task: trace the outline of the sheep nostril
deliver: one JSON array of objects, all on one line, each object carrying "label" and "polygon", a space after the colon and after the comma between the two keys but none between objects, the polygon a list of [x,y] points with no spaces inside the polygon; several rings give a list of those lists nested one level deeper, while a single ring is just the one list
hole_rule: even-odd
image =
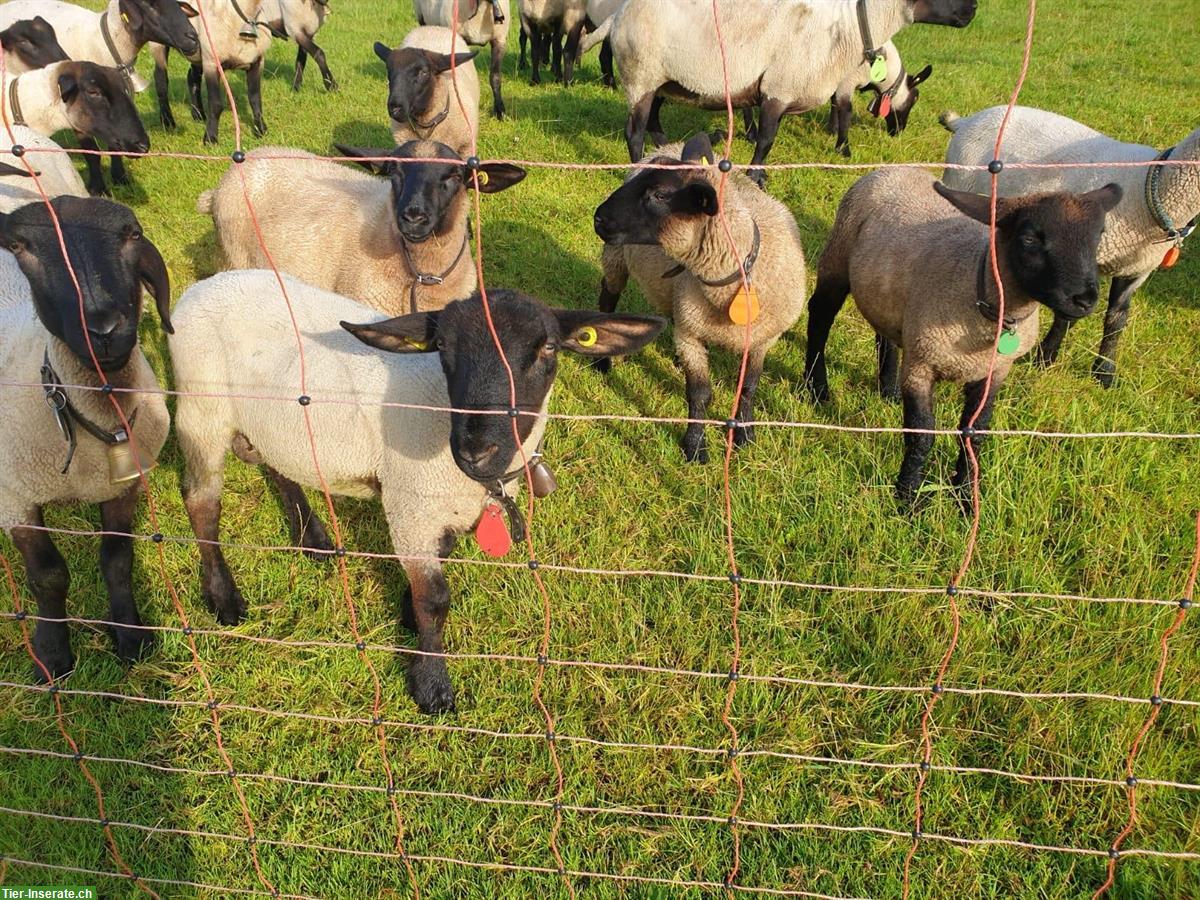
[{"label": "sheep nostril", "polygon": [[480,468],[493,458],[498,453],[499,447],[495,444],[490,444],[480,449],[472,450],[463,450],[462,455],[463,459],[473,468]]},{"label": "sheep nostril", "polygon": [[410,208],[405,210],[402,215],[403,220],[407,223],[416,225],[427,224],[429,221],[429,217],[424,211]]}]

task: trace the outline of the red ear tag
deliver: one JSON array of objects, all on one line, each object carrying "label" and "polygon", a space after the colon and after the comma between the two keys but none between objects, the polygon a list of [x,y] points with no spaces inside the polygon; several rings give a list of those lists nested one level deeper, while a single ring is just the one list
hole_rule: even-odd
[{"label": "red ear tag", "polygon": [[883,118],[887,117],[891,110],[891,99],[888,95],[884,94],[881,98],[877,113],[878,117]]},{"label": "red ear tag", "polygon": [[475,530],[476,539],[484,553],[493,557],[501,557],[507,554],[511,548],[512,542],[507,525],[504,519],[502,507],[498,503],[490,502],[484,508]]},{"label": "red ear tag", "polygon": [[1178,245],[1172,245],[1166,252],[1160,265],[1161,268],[1168,269],[1174,266],[1178,261],[1180,254],[1180,250]]}]

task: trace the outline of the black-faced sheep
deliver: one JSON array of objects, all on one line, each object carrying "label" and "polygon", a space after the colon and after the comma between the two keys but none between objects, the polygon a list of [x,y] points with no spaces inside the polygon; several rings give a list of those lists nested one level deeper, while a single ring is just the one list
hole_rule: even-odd
[{"label": "black-faced sheep", "polygon": [[509,28],[509,0],[413,0],[414,11],[419,25],[453,27],[455,6],[458,5],[458,34],[467,44],[475,46],[490,45],[490,84],[493,94],[493,115],[498,119],[504,118],[505,108],[501,87],[501,65],[506,47]]},{"label": "black-faced sheep", "polygon": [[0,46],[3,50],[6,74],[18,74],[40,68],[55,62],[70,58],[58,42],[53,26],[41,16],[35,16],[31,19],[15,21],[0,32]]}]

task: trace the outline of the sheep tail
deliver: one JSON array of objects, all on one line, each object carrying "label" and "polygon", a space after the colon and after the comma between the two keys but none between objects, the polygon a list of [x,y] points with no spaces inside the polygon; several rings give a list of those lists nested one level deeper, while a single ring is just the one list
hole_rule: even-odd
[{"label": "sheep tail", "polygon": [[213,211],[214,199],[215,190],[206,190],[199,195],[196,206],[197,212],[207,215],[211,215]]},{"label": "sheep tail", "polygon": [[941,113],[938,118],[939,123],[946,129],[953,133],[957,131],[961,117],[958,113],[950,110],[946,110]]},{"label": "sheep tail", "polygon": [[593,31],[588,34],[581,43],[579,47],[578,54],[580,57],[594,47],[608,38],[610,33],[614,16],[610,16]]}]

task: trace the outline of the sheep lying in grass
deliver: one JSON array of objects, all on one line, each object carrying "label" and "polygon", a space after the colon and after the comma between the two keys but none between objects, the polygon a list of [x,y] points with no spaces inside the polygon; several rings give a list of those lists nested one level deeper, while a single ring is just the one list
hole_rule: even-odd
[{"label": "sheep lying in grass", "polygon": [[281,38],[290,38],[298,45],[292,87],[295,92],[301,89],[307,59],[310,55],[319,67],[326,90],[335,91],[339,88],[328,65],[324,51],[316,44],[314,39],[329,13],[328,0],[263,0],[259,13],[260,20],[269,27],[274,35]]},{"label": "sheep lying in grass", "polygon": [[[595,212],[595,231],[604,242],[600,308],[612,312],[631,274],[654,308],[673,317],[675,348],[685,373],[689,419],[706,419],[712,392],[709,376],[708,347],[716,346],[741,356],[746,339],[746,316],[751,320],[746,376],[738,403],[734,441],[739,446],[753,440],[752,403],[767,352],[802,313],[805,294],[805,262],[796,220],[784,205],[764,193],[743,175],[731,173],[723,195],[724,214],[739,251],[734,253],[719,216],[718,184],[721,177],[716,167],[697,170],[672,167],[637,170]],[[699,135],[683,146],[666,147],[650,161],[658,163],[693,163],[715,159],[709,136]],[[683,439],[684,456],[690,461],[708,461],[704,425],[691,423]],[[743,267],[755,293],[747,302],[742,280]]]},{"label": "sheep lying in grass", "polygon": [[473,152],[478,132],[479,80],[472,62],[478,51],[463,53],[464,42],[446,27],[424,26],[410,31],[398,49],[392,49],[378,41],[373,50],[387,68],[389,89],[388,112],[392,122],[392,134],[397,146],[412,140],[439,141],[465,157]]},{"label": "sheep lying in grass", "polygon": [[[966,439],[977,454],[981,437],[965,433],[978,409],[974,430],[987,430],[995,397],[1014,362],[1036,343],[1038,304],[1075,320],[1092,311],[1097,299],[1096,253],[1107,212],[1120,201],[1122,189],[1114,183],[1084,194],[1055,193],[1000,199],[997,204],[997,254],[1004,291],[1004,320],[999,322],[998,294],[988,260],[990,197],[950,190],[919,169],[881,169],[857,181],[841,201],[830,237],[819,262],[817,287],[809,303],[806,379],[816,402],[830,400],[824,353],[830,328],[848,293],[877,333],[880,390],[887,399],[903,399],[905,429],[934,429],[933,399],[935,383],[946,380],[964,386],[961,450],[952,482],[962,497],[971,480]],[[915,506],[933,436],[906,432],[904,458],[896,485],[897,496],[905,507]]]},{"label": "sheep lying in grass", "polygon": [[[540,64],[553,55],[553,69],[555,76],[569,86],[573,76],[574,66],[579,49],[580,37],[587,18],[586,0],[518,0],[523,35],[528,34],[533,45],[531,83],[537,85],[541,83]],[[559,41],[565,37],[566,41],[565,54]]]},{"label": "sheep lying in grass", "polygon": [[40,15],[32,18],[14,21],[0,32],[0,46],[3,50],[6,74],[18,74],[40,68],[55,62],[70,58],[58,42],[53,26]]},{"label": "sheep lying in grass", "polygon": [[[70,576],[67,565],[43,526],[43,508],[49,504],[75,502],[98,503],[104,532],[130,533],[139,491],[136,466],[112,464],[131,450],[110,400],[98,390],[105,382],[123,390],[115,394],[131,426],[143,469],[148,468],[166,440],[170,418],[159,385],[137,342],[143,283],[153,292],[164,330],[170,332],[168,276],[163,261],[130,210],[111,201],[63,196],[52,201],[72,260],[85,298],[86,320],[81,322],[78,293],[66,265],[45,204],[41,200],[0,216],[0,238],[9,250],[0,266],[0,377],[7,381],[39,382],[35,387],[4,387],[6,427],[0,435],[0,522],[21,554],[40,618],[34,631],[35,679],[60,678],[74,668],[67,623],[44,620],[65,618]],[[121,659],[132,662],[151,644],[151,633],[136,628],[141,622],[131,588],[132,539],[113,534],[100,539],[100,563],[108,593],[116,650]],[[98,376],[89,348],[89,340],[105,376]],[[93,391],[64,385],[91,386]]]},{"label": "sheep lying in grass", "polygon": [[[965,26],[973,19],[977,0],[803,0],[784,4],[765,0],[720,0],[718,7],[727,56],[729,92],[736,108],[756,106],[761,110],[753,166],[766,162],[783,114],[801,112],[825,104],[848,74],[856,70],[867,52],[877,53],[879,46],[909,24],[920,23]],[[676,97],[708,109],[726,108],[726,84],[711,5],[697,0],[629,0],[583,43],[584,50],[609,36],[630,108],[625,133],[631,162],[642,158],[647,130],[665,96]],[[872,47],[865,47],[857,16],[866,15]]]},{"label": "sheep lying in grass", "polygon": [[[1166,260],[1166,256],[1200,215],[1200,166],[1166,166],[1143,168],[1060,168],[1039,170],[1005,169],[997,180],[1000,193],[1008,197],[1040,190],[1084,191],[1112,181],[1124,189],[1124,198],[1109,216],[1100,242],[1097,261],[1101,273],[1112,277],[1102,339],[1092,372],[1102,385],[1110,387],[1115,376],[1118,341],[1127,321],[1132,296]],[[1007,127],[1001,153],[1004,162],[1145,162],[1163,156],[1153,147],[1115,140],[1066,117],[1027,107],[1016,107]],[[1005,107],[994,107],[964,119],[952,113],[943,114],[942,123],[954,133],[947,152],[947,163],[986,165],[992,158],[996,132]],[[1037,359],[1046,365],[1056,359],[1062,340],[1073,320],[1057,316],[1038,350]],[[986,189],[987,173],[948,169],[943,179],[947,185],[966,190]],[[1200,127],[1166,151],[1172,160],[1200,160]],[[1148,178],[1161,213],[1154,213],[1148,203]]]},{"label": "sheep lying in grass", "polygon": [[[28,161],[38,175],[38,181],[46,195],[51,198],[64,195],[87,197],[88,193],[68,154],[62,152],[58,144],[24,126],[12,126],[14,144],[25,148],[24,160]],[[29,203],[42,202],[38,187],[34,184],[22,159],[14,157],[9,149],[0,152],[0,213],[10,213]],[[51,152],[40,153],[40,148]]]},{"label": "sheep lying in grass", "polygon": [[[441,143],[413,141],[391,151],[337,146],[344,155],[395,159],[384,163],[363,162],[386,177],[380,178],[293,149],[266,147],[250,152],[242,166],[250,198],[273,262],[280,269],[318,287],[348,296],[390,315],[436,309],[468,295],[476,288],[476,273],[469,246],[468,223],[470,177],[464,161]],[[233,163],[215,190],[200,195],[198,210],[211,214],[230,268],[262,268],[270,265],[247,213],[241,179]],[[481,191],[501,191],[524,178],[524,170],[505,163],[482,164]],[[442,158],[446,163],[402,163],[405,158]],[[282,154],[298,157],[289,159],[266,158]]]},{"label": "sheep lying in grass", "polygon": [[[150,142],[133,102],[126,92],[123,78],[117,69],[85,61],[67,60],[19,75],[6,76],[3,83],[4,117],[6,123],[25,126],[47,137],[61,130],[70,129],[80,137],[80,147],[97,150],[96,138],[115,150],[141,153],[149,151]],[[85,158],[89,173],[88,189],[94,194],[109,194],[98,155],[88,154]],[[118,165],[119,157],[114,157],[112,169],[114,183],[128,182],[123,165]]]},{"label": "sheep lying in grass", "polygon": [[[439,655],[450,600],[440,561],[451,553],[458,537],[474,527],[483,509],[518,486],[523,475],[521,454],[532,455],[540,440],[561,350],[590,356],[632,352],[652,340],[665,323],[658,318],[549,308],[517,291],[489,290],[490,309],[507,359],[514,362],[516,406],[531,415],[517,416],[522,452],[514,439],[509,380],[488,330],[479,295],[453,303],[441,311],[411,314],[379,322],[370,308],[284,276],[291,307],[304,342],[309,407],[321,472],[334,493],[381,497],[394,547],[408,576],[411,614],[421,652]],[[186,290],[174,313],[179,330],[169,343],[178,390],[177,433],[186,464],[183,487],[186,507],[200,546],[203,596],[223,624],[240,621],[246,607],[218,544],[221,488],[226,455],[229,449],[311,487],[319,486],[300,405],[194,394],[260,393],[273,384],[281,395],[297,392],[299,373],[295,342],[281,338],[293,328],[273,272],[255,270],[223,273]],[[415,656],[408,671],[409,692],[422,711],[433,713],[454,709],[453,692],[443,657]],[[382,402],[496,411],[500,416],[376,406]],[[361,405],[323,404],[321,399],[353,396]]]},{"label": "sheep lying in grass", "polygon": [[506,47],[509,24],[509,0],[413,0],[414,11],[419,25],[453,27],[455,4],[458,3],[458,34],[467,44],[475,46],[490,45],[490,86],[493,93],[493,115],[498,119],[504,119],[505,109],[501,86],[501,65]]}]

